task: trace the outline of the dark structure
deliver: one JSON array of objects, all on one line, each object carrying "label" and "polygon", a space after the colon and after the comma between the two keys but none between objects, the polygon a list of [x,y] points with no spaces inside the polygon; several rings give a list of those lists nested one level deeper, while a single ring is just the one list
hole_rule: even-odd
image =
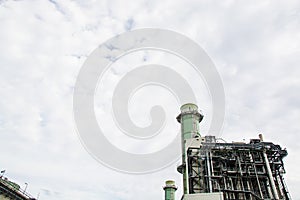
[{"label": "dark structure", "polygon": [[200,147],[190,147],[187,151],[189,182],[189,193],[204,193],[223,192],[224,199],[291,199],[284,180],[283,175],[285,171],[282,159],[287,155],[287,151],[279,146],[269,142],[264,142],[260,139],[251,139],[249,144],[243,143],[217,143],[215,136],[206,136]]},{"label": "dark structure", "polygon": [[36,200],[36,199],[32,197],[27,193],[26,192],[21,190],[19,185],[11,181],[10,181],[5,177],[1,176],[0,179],[0,200]]},{"label": "dark structure", "polygon": [[283,158],[287,155],[287,151],[279,146],[271,142],[264,142],[261,133],[258,139],[251,139],[249,143],[241,142],[236,142],[228,143],[221,139],[218,139],[214,136],[208,136],[202,137],[199,130],[199,123],[203,120],[203,115],[198,112],[198,107],[194,104],[186,104],[181,107],[181,112],[176,120],[181,124],[182,152],[182,164],[177,169],[183,176],[183,200],[201,200],[246,199],[254,200],[261,199],[291,199],[283,177],[285,173]]}]

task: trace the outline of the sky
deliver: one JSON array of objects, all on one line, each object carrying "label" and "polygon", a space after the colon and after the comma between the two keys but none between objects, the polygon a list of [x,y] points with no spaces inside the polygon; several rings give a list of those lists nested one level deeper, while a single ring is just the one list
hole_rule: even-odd
[{"label": "sky", "polygon": [[[289,155],[284,159],[286,171],[285,179],[293,199],[300,199],[300,175],[297,170],[300,163],[299,137],[300,129],[300,67],[300,1],[235,1],[231,0],[217,1],[185,1],[175,0],[157,1],[117,1],[113,0],[69,1],[58,0],[22,1],[0,0],[0,130],[0,170],[5,169],[8,177],[19,184],[23,189],[28,182],[27,192],[44,200],[95,199],[120,200],[143,199],[147,200],[163,199],[163,186],[165,180],[174,179],[179,187],[176,194],[178,200],[182,194],[181,176],[176,172],[176,166],[180,164],[180,160],[161,170],[151,173],[138,175],[119,172],[101,164],[85,149],[77,132],[73,114],[73,95],[76,79],[82,66],[90,54],[102,43],[118,34],[141,28],[155,28],[171,30],[183,34],[199,44],[206,52],[215,64],[224,86],[226,107],[222,132],[217,135],[228,141],[248,141],[252,138],[257,138],[259,133],[263,133],[265,140],[279,144],[288,150]],[[148,143],[136,144],[120,133],[111,115],[110,104],[115,85],[132,67],[152,63],[170,65],[187,79],[196,96],[198,105],[206,116],[200,126],[203,135],[207,135],[213,106],[203,78],[196,76],[186,63],[175,57],[162,52],[148,51],[144,50],[126,56],[115,63],[111,67],[104,75],[95,94],[95,110],[98,122],[106,132],[105,134],[114,145],[128,152],[150,153],[164,147],[175,137],[180,128],[175,118],[179,113],[180,106],[171,93],[158,86],[144,87],[134,93],[129,104],[129,114],[136,125],[144,126],[150,123],[149,111],[155,104],[162,104],[167,116],[164,132],[172,132]]]}]

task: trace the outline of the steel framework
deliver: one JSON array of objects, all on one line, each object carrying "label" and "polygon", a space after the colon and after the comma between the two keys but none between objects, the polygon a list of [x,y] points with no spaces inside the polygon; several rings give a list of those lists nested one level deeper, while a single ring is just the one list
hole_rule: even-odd
[{"label": "steel framework", "polygon": [[[187,158],[188,182],[188,194],[199,193],[204,193],[223,192],[223,199],[291,199],[286,185],[283,176],[285,172],[284,165],[282,159],[287,155],[287,151],[279,146],[269,142],[264,142],[260,139],[253,139],[248,143],[219,143],[214,136],[206,136],[199,147],[188,147],[186,152]],[[178,169],[182,173],[182,166]]]}]

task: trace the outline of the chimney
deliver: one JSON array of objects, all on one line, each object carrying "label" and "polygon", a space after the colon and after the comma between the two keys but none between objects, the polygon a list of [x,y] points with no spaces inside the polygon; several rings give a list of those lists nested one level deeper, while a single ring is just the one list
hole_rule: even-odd
[{"label": "chimney", "polygon": [[189,103],[182,105],[180,109],[181,113],[177,116],[177,120],[181,125],[181,137],[182,159],[182,165],[179,167],[182,169],[180,173],[184,174],[183,175],[183,188],[184,194],[188,194],[189,193],[188,188],[189,188],[187,168],[187,158],[186,151],[188,147],[186,141],[194,138],[198,138],[202,136],[201,135],[199,129],[199,124],[202,120],[203,119],[203,115],[199,112],[198,111],[198,106],[194,104],[190,103]]},{"label": "chimney", "polygon": [[177,189],[177,187],[175,185],[175,181],[171,180],[168,180],[165,182],[166,184],[163,188],[165,192],[165,200],[175,200],[175,192]]}]

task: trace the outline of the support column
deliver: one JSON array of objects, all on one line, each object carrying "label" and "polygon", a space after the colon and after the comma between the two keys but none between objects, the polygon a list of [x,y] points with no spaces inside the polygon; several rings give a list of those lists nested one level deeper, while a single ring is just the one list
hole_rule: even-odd
[{"label": "support column", "polygon": [[274,198],[275,199],[279,199],[278,193],[276,188],[272,173],[270,166],[270,165],[266,152],[266,150],[264,150],[263,155],[265,162],[268,174],[270,181],[270,183],[271,185]]}]

